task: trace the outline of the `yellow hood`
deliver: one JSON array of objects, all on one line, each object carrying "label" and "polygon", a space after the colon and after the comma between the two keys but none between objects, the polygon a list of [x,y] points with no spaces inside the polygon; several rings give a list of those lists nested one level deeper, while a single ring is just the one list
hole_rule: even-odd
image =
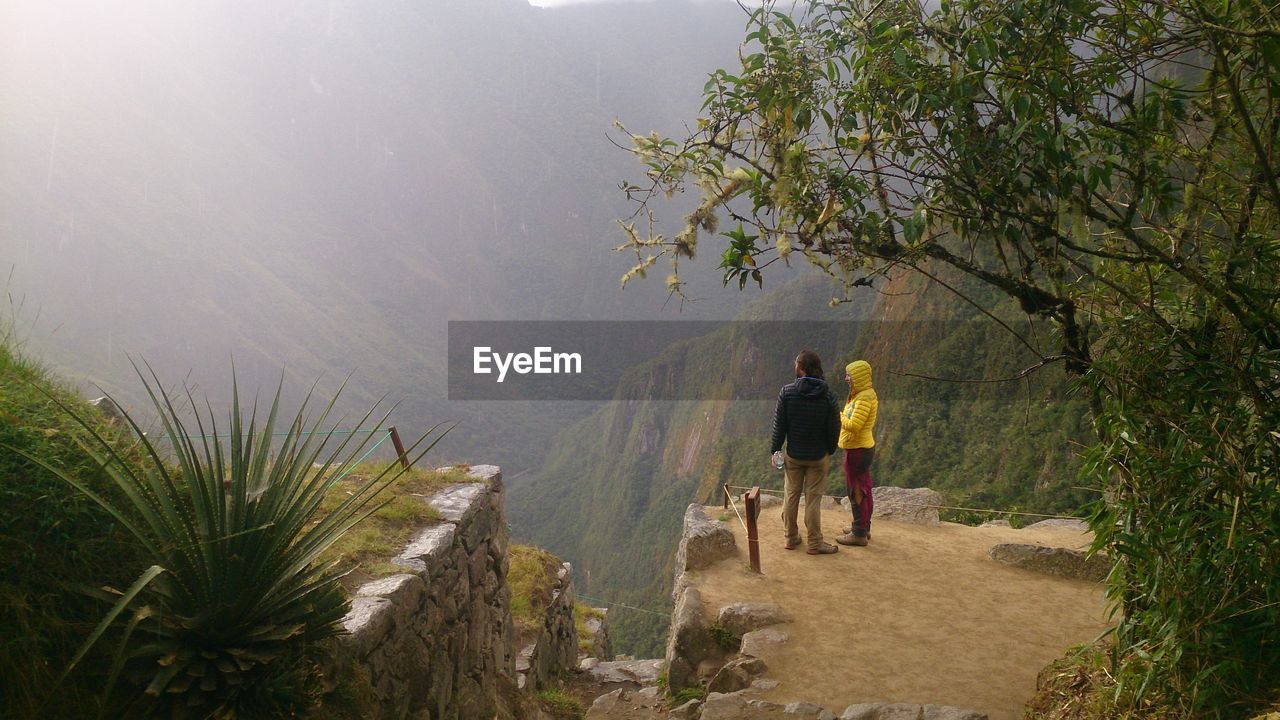
[{"label": "yellow hood", "polygon": [[855,394],[872,388],[872,370],[870,364],[863,360],[857,360],[846,365],[846,372],[849,376],[851,380],[851,394]]},{"label": "yellow hood", "polygon": [[874,429],[878,411],[878,397],[872,386],[871,367],[866,361],[859,360],[848,364],[846,370],[851,382],[850,396],[841,416],[841,432],[839,438],[839,447],[845,449],[869,448],[875,446]]}]

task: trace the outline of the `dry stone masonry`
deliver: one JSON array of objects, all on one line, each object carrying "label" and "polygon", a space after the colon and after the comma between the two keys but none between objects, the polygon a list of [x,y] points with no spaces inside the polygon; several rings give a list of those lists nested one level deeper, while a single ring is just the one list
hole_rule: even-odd
[{"label": "dry stone masonry", "polygon": [[545,614],[542,630],[534,641],[521,650],[516,667],[519,674],[518,687],[537,691],[551,686],[554,679],[577,666],[578,638],[574,614],[575,596],[571,564],[566,562],[557,573],[557,583]]},{"label": "dry stone masonry", "polygon": [[501,685],[514,679],[514,627],[510,612],[510,592],[506,582],[508,541],[501,470],[492,465],[469,468],[471,482],[453,485],[426,499],[444,520],[421,531],[393,562],[405,571],[367,583],[358,590],[343,624],[349,634],[340,640],[340,664],[365,667],[382,717],[448,720],[494,716]]},{"label": "dry stone masonry", "polygon": [[607,608],[592,608],[593,616],[586,619],[585,626],[588,633],[587,642],[587,655],[601,661],[614,661],[615,655],[607,621],[608,613]]}]

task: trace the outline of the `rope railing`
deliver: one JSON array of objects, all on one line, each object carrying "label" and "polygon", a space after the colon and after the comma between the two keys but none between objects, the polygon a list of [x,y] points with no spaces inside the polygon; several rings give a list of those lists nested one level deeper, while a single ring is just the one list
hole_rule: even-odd
[{"label": "rope railing", "polygon": [[391,430],[387,430],[382,438],[375,443],[354,463],[340,476],[336,480],[341,480],[347,476],[352,470],[366,459],[382,444],[393,436]]},{"label": "rope railing", "polygon": [[747,525],[741,514],[736,507],[736,502],[734,502],[732,496],[728,491],[729,486],[725,484],[726,498],[726,502],[728,506],[732,508],[734,512],[737,516],[745,534],[748,530]]},{"label": "rope railing", "polygon": [[[894,504],[921,507],[961,511],[977,512],[1057,519],[1086,520],[1086,518],[1068,515],[1060,515],[1028,512],[979,508],[973,508],[904,501],[894,501]],[[731,496],[727,490],[731,489],[748,491],[752,489],[744,486],[736,486],[725,484],[726,497]],[[778,495],[784,494],[783,490],[760,488],[758,491]],[[841,499],[845,497],[841,495],[822,495],[830,498]]]},{"label": "rope railing", "polygon": [[663,613],[648,609],[634,606],[618,602],[612,602],[599,598],[594,597],[578,592],[576,596],[604,606],[608,609],[612,609],[615,607],[620,607],[631,610],[645,613],[665,618],[669,618],[671,613]]},{"label": "rope railing", "polygon": [[[302,436],[308,436],[313,434],[332,435],[344,435],[379,432],[375,429],[353,429],[351,430],[338,430],[300,431],[295,433],[291,433],[287,431],[271,433],[270,437],[284,437],[289,435]],[[228,439],[234,436],[228,433],[226,434],[191,434],[186,437],[193,438],[216,439]],[[148,438],[154,437],[155,439],[166,440],[172,439],[166,433],[154,436],[148,435]]]},{"label": "rope railing", "polygon": [[[295,433],[285,432],[271,433],[272,437],[280,436],[321,434],[326,435],[350,435],[362,433],[375,433],[380,432],[384,435],[375,442],[353,463],[340,475],[336,479],[341,480],[351,473],[355,468],[366,460],[384,443],[389,439],[393,444],[397,458],[405,471],[411,469],[411,464],[406,450],[395,426],[391,426],[384,429],[359,429],[322,431],[302,431]],[[226,439],[231,438],[232,434],[204,434],[202,435],[190,435],[191,438],[203,438]],[[171,439],[166,435],[158,435],[157,439]],[[367,443],[370,439],[366,439],[359,444]]]},{"label": "rope railing", "polygon": [[759,503],[759,495],[760,489],[756,487],[750,489],[745,496],[744,500],[746,519],[738,511],[729,491],[729,485],[725,484],[724,489],[726,506],[732,506],[742,525],[747,538],[750,567],[757,573],[761,573],[758,536],[758,529],[756,523],[760,508]]}]

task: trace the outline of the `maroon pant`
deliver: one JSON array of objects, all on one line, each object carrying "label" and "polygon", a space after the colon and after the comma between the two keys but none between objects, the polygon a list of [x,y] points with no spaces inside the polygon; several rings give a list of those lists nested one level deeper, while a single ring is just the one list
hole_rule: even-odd
[{"label": "maroon pant", "polygon": [[869,532],[873,508],[873,481],[869,471],[874,455],[874,448],[846,449],[844,464],[845,484],[850,503],[855,529],[863,533]]}]

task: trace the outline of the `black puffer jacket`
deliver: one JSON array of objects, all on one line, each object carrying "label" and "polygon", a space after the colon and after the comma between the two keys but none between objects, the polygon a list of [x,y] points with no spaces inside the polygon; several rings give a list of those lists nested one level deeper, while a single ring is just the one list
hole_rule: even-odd
[{"label": "black puffer jacket", "polygon": [[823,379],[810,377],[802,377],[781,389],[776,406],[772,432],[771,453],[782,449],[785,439],[788,455],[799,460],[817,460],[836,452],[840,428],[838,402]]}]

